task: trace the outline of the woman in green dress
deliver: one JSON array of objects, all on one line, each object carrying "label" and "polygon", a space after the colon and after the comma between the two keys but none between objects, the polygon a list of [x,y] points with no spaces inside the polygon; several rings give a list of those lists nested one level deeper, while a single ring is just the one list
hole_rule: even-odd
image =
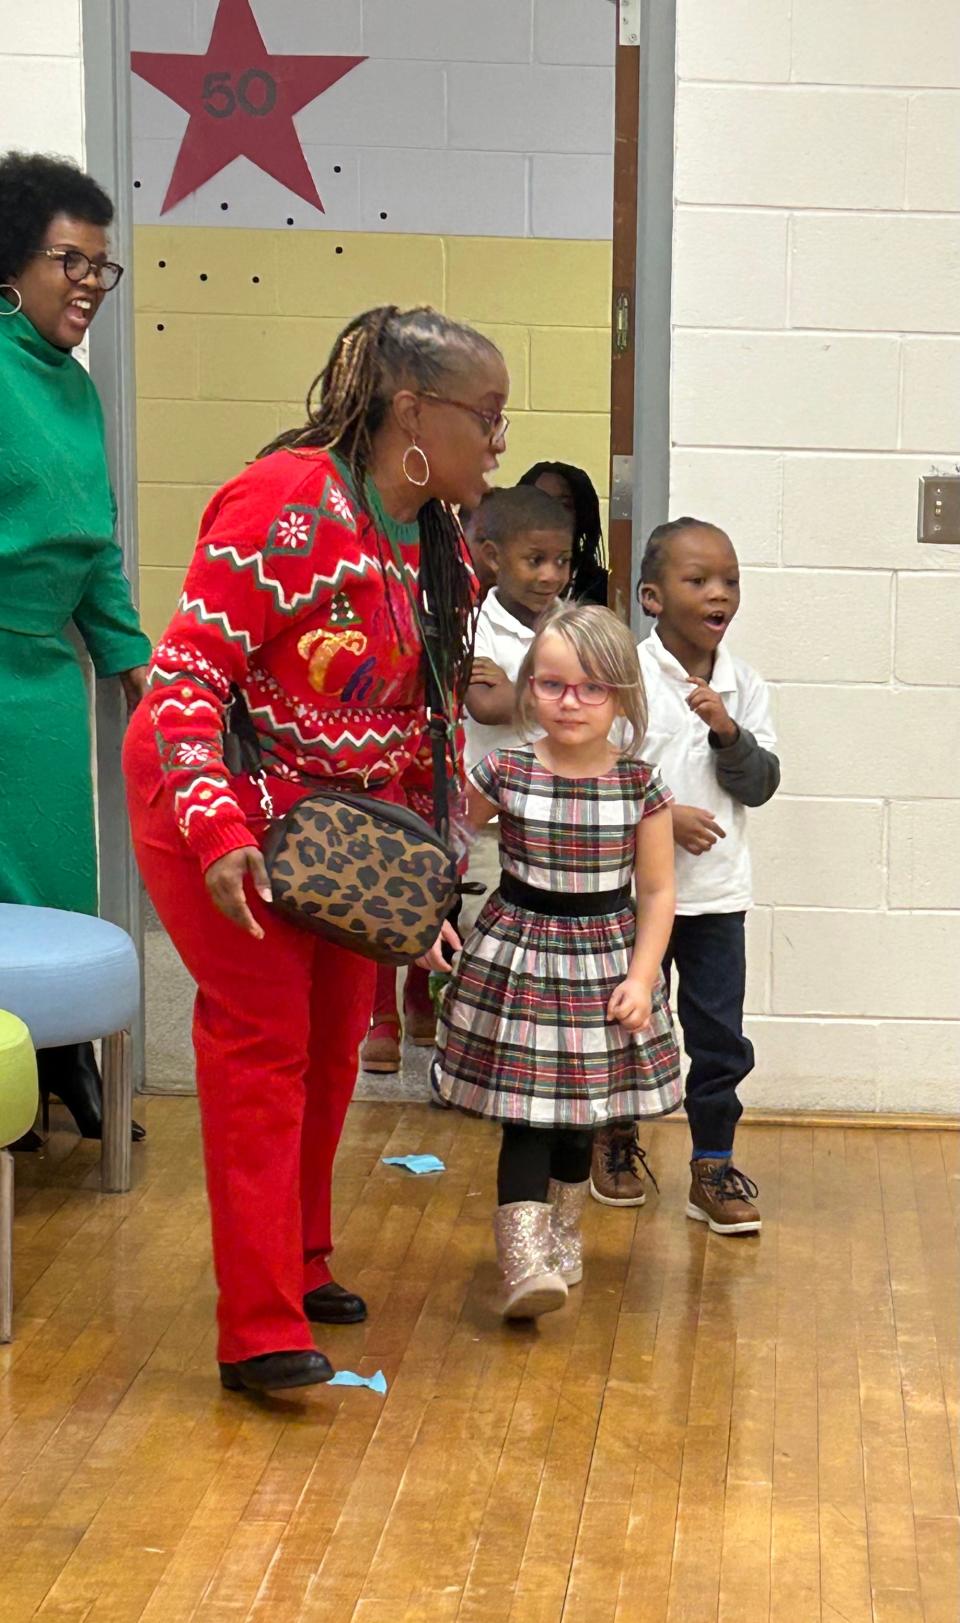
[{"label": "woman in green dress", "polygon": [[[97,913],[97,876],[88,702],[84,674],[67,631],[72,620],[100,677],[119,676],[131,707],[143,694],[150,644],[140,628],[115,536],[115,507],[108,473],[101,406],[90,376],[72,354],[122,270],[108,258],[106,230],[113,218],[113,204],[96,183],[68,161],[10,152],[0,158],[0,749],[0,901]],[[41,1051],[41,1088],[66,1103],[84,1136],[101,1136],[99,1077],[91,1045]]]}]

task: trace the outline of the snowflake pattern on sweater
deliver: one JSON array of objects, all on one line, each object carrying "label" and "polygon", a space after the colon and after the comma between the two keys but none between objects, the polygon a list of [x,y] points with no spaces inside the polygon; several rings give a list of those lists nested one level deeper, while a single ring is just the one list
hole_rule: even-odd
[{"label": "snowflake pattern on sweater", "polygon": [[419,535],[417,526],[390,522],[370,493],[376,524],[359,508],[335,459],[324,453],[297,454],[283,449],[253,464],[216,494],[205,513],[177,612],[157,648],[150,674],[148,701],[164,790],[172,794],[179,828],[204,868],[231,850],[257,843],[222,756],[224,724],[233,684],[242,690],[260,741],[278,811],[324,780],[355,791],[391,785],[397,793],[408,773],[414,783],[423,783],[426,718],[420,662],[420,636],[400,573],[402,567],[415,598],[418,589]]}]

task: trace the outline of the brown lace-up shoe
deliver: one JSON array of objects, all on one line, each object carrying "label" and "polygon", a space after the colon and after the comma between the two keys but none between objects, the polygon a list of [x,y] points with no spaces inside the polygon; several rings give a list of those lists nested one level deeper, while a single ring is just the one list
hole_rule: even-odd
[{"label": "brown lace-up shoe", "polygon": [[645,1153],[637,1141],[635,1124],[616,1124],[599,1129],[594,1135],[589,1192],[599,1203],[612,1206],[639,1207],[646,1202],[644,1183],[647,1179],[658,1189],[656,1180],[646,1161]]},{"label": "brown lace-up shoe", "polygon": [[686,1214],[689,1218],[707,1223],[712,1232],[723,1235],[745,1234],[759,1232],[762,1226],[760,1214],[753,1202],[758,1194],[758,1187],[727,1160],[714,1160],[703,1158],[691,1160],[691,1185]]}]

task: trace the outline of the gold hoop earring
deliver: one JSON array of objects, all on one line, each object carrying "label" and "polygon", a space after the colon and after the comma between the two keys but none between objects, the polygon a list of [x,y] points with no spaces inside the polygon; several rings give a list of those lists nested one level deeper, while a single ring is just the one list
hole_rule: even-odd
[{"label": "gold hoop earring", "polygon": [[22,297],[18,289],[10,284],[0,284],[0,294],[7,292],[13,293],[16,296],[17,304],[11,308],[4,310],[0,310],[0,318],[4,318],[18,314],[22,308]]},{"label": "gold hoop earring", "polygon": [[[402,461],[402,470],[407,481],[418,488],[423,488],[429,483],[431,472],[428,460],[424,452],[416,443],[412,443],[405,451]],[[421,457],[423,465],[424,475],[422,479],[415,478],[408,469],[407,463],[411,453],[415,453]]]}]

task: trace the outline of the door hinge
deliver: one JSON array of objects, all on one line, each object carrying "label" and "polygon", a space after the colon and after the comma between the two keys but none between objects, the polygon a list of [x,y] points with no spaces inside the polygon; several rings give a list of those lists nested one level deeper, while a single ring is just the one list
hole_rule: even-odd
[{"label": "door hinge", "polygon": [[624,46],[638,46],[640,42],[641,12],[641,0],[619,0],[619,45]]},{"label": "door hinge", "polygon": [[612,470],[609,516],[611,521],[623,521],[632,519],[633,507],[633,455],[613,455],[612,460]]}]

